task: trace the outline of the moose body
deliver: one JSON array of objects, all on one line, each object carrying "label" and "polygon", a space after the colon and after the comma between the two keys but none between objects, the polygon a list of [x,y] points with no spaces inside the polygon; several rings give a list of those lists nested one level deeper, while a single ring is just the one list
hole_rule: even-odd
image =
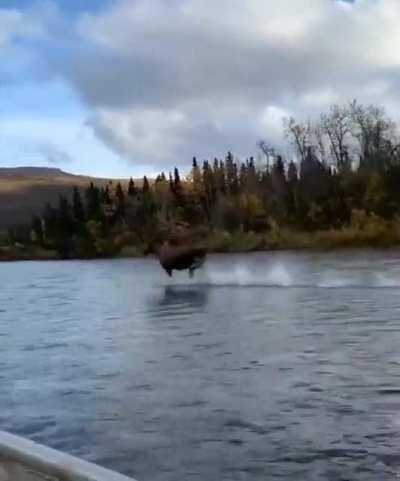
[{"label": "moose body", "polygon": [[172,276],[173,270],[184,270],[188,269],[190,277],[192,277],[196,269],[200,267],[204,262],[206,254],[205,249],[185,246],[172,246],[165,244],[159,249],[159,257],[160,263],[169,276]]}]

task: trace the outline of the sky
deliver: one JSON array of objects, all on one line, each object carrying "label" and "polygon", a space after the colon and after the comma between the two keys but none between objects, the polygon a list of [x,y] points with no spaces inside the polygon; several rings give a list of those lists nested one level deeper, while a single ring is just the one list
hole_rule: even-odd
[{"label": "sky", "polygon": [[257,140],[263,139],[285,149],[281,118],[291,116],[302,119],[315,117],[331,105],[353,100],[381,105],[397,120],[400,104],[400,0],[98,0],[0,0],[0,166],[42,166],[57,167],[70,172],[108,177],[152,175],[178,167],[189,167],[193,156],[199,159],[223,157],[229,149],[239,158],[257,154]]}]

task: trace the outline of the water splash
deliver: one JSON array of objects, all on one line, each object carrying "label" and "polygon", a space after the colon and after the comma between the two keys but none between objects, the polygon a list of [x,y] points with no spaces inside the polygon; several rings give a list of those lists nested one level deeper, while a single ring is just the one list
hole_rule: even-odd
[{"label": "water splash", "polygon": [[316,283],[316,287],[325,288],[329,289],[330,288],[343,288],[358,285],[362,282],[358,279],[356,279],[350,275],[345,273],[341,273],[335,272],[330,270],[330,271],[320,274],[319,277],[320,280]]},{"label": "water splash", "polygon": [[203,281],[209,285],[220,286],[240,286],[238,287],[250,286],[289,287],[293,285],[294,281],[288,270],[282,265],[277,265],[263,272],[256,272],[252,271],[247,267],[243,265],[237,265],[229,269],[222,269],[210,268],[205,271]]},{"label": "water splash", "polygon": [[168,285],[179,286],[232,287],[259,287],[282,288],[318,288],[322,289],[365,288],[400,288],[400,273],[398,276],[379,273],[368,273],[354,272],[343,269],[336,270],[332,269],[319,271],[298,271],[282,263],[277,263],[264,268],[260,265],[252,268],[244,263],[237,263],[229,266],[225,265],[221,266],[210,264],[206,266],[201,270],[196,272],[195,278],[191,280],[187,278],[186,273],[178,273]]},{"label": "water splash", "polygon": [[376,275],[376,287],[389,288],[400,287],[400,276],[396,277],[388,276],[390,275],[380,273]]}]

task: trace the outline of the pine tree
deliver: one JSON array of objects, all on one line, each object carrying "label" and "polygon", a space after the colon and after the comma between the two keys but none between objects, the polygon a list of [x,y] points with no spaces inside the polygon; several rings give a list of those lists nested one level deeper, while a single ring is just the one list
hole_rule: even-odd
[{"label": "pine tree", "polygon": [[250,157],[246,162],[246,167],[245,165],[246,171],[246,189],[248,193],[252,193],[257,194],[259,190],[259,180],[257,170],[256,170],[253,157]]},{"label": "pine tree", "polygon": [[74,187],[73,192],[73,215],[76,221],[80,222],[84,222],[85,220],[85,216],[84,209],[79,190],[77,187]]},{"label": "pine tree", "polygon": [[194,156],[192,163],[192,178],[193,192],[198,196],[202,195],[204,184],[203,185],[202,175],[200,169],[198,166],[196,158]]},{"label": "pine tree", "polygon": [[56,232],[57,225],[57,221],[56,210],[49,204],[51,203],[46,203],[43,215],[45,231],[45,234],[46,240],[50,241],[54,236]]},{"label": "pine tree", "polygon": [[240,189],[242,192],[246,189],[247,181],[247,173],[246,164],[242,162],[240,167],[239,180]]},{"label": "pine tree", "polygon": [[104,191],[104,200],[103,200],[106,205],[111,205],[112,203],[111,197],[110,194],[109,186],[107,184],[106,187]]},{"label": "pine tree", "polygon": [[225,160],[226,178],[227,190],[229,194],[233,195],[234,185],[233,187],[234,181],[234,160],[233,155],[229,150],[228,152]]},{"label": "pine tree", "polygon": [[[157,206],[156,205],[153,192],[148,181],[147,176],[143,177],[142,187],[135,213],[135,220],[137,228],[137,231],[142,238],[147,242],[149,242],[150,237],[153,236],[157,226],[156,217]],[[157,190],[157,186],[155,186],[155,190]]]},{"label": "pine tree", "polygon": [[203,179],[204,191],[205,194],[203,203],[205,212],[208,220],[210,221],[212,211],[212,207],[216,199],[216,194],[215,178],[212,170],[209,165],[208,161],[204,161],[203,164],[202,175]]},{"label": "pine tree", "polygon": [[174,172],[174,185],[175,191],[180,190],[181,188],[181,183],[179,171],[177,167],[175,167]]},{"label": "pine tree", "polygon": [[42,221],[39,216],[34,216],[32,220],[32,229],[35,235],[37,244],[41,245],[42,247],[44,244],[44,233],[43,228]]},{"label": "pine tree", "polygon": [[132,178],[131,177],[128,186],[128,195],[131,196],[131,197],[136,195],[136,189],[135,184]]},{"label": "pine tree", "polygon": [[147,176],[144,176],[143,178],[142,193],[145,194],[149,192],[150,190],[149,182],[148,181]]},{"label": "pine tree", "polygon": [[120,217],[124,217],[125,213],[125,196],[120,182],[118,182],[115,192],[117,211],[117,216]]},{"label": "pine tree", "polygon": [[62,238],[68,238],[74,234],[74,226],[72,216],[72,210],[67,198],[61,195],[59,197],[58,216],[58,220],[57,237]]},{"label": "pine tree", "polygon": [[239,185],[238,170],[237,165],[235,162],[232,167],[231,187],[231,194],[235,196],[239,193]]},{"label": "pine tree", "polygon": [[184,196],[183,189],[182,185],[178,168],[175,167],[174,172],[174,177],[173,186],[175,198],[176,203],[177,207],[183,207],[184,205]]},{"label": "pine tree", "polygon": [[271,187],[270,192],[272,202],[271,207],[273,214],[276,219],[283,219],[286,217],[288,210],[288,206],[289,190],[286,178],[284,163],[282,157],[277,155],[273,164],[270,176],[270,183]]},{"label": "pine tree", "polygon": [[223,161],[219,161],[219,166],[217,180],[217,186],[218,190],[221,194],[225,195],[227,191],[226,174],[225,169],[225,165]]},{"label": "pine tree", "polygon": [[85,192],[86,203],[87,217],[90,220],[99,220],[101,216],[100,199],[100,192],[98,188],[91,182],[89,186]]}]

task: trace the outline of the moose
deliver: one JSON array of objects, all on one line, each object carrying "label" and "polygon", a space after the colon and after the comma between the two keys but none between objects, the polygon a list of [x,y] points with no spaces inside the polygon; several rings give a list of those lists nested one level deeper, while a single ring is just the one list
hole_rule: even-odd
[{"label": "moose", "polygon": [[188,270],[190,278],[192,278],[196,269],[200,268],[204,263],[206,256],[206,250],[202,248],[190,246],[182,246],[184,245],[177,246],[171,245],[166,241],[161,247],[158,252],[160,263],[163,268],[171,278],[174,270]]}]

